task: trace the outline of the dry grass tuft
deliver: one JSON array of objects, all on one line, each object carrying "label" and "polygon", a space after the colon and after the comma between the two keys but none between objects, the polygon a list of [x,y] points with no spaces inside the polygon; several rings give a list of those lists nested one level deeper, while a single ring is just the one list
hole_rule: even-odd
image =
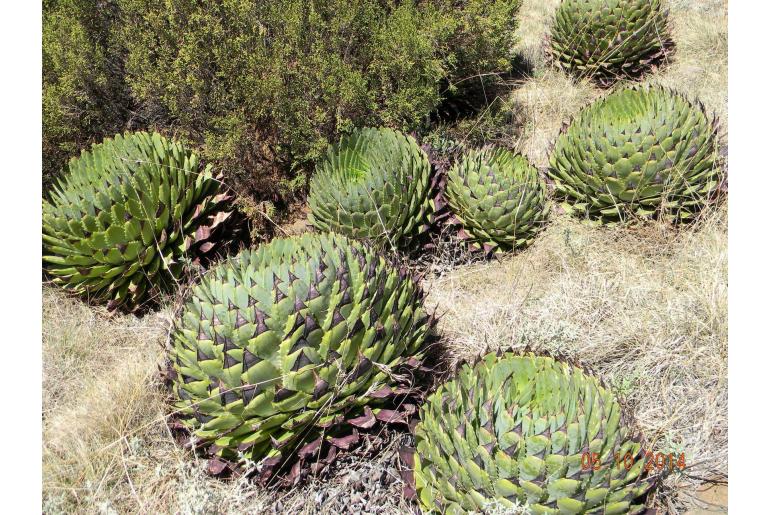
[{"label": "dry grass tuft", "polygon": [[676,52],[667,66],[659,74],[650,74],[645,82],[663,85],[686,93],[692,98],[699,98],[710,112],[714,112],[719,117],[723,132],[727,132],[728,51],[727,0],[670,0],[672,14],[671,21],[673,37],[677,44]]},{"label": "dry grass tuft", "polygon": [[536,167],[543,169],[548,166],[548,159],[554,142],[563,124],[568,123],[571,117],[578,112],[580,108],[599,96],[599,91],[594,88],[585,80],[576,83],[572,78],[555,69],[549,69],[511,92],[510,101],[522,130],[521,138],[514,144],[515,149],[527,156]]},{"label": "dry grass tuft", "polygon": [[168,324],[166,313],[160,313],[140,319],[132,316],[109,317],[105,310],[92,308],[45,287],[43,294],[43,350],[44,354],[43,411],[44,448],[43,452],[44,510],[48,512],[80,510],[91,511],[126,502],[133,495],[132,472],[137,465],[136,456],[146,445],[143,437],[152,435],[152,431],[144,429],[147,424],[156,432],[163,426],[151,423],[165,411],[158,389],[153,387],[153,377],[161,360]]},{"label": "dry grass tuft", "polygon": [[92,383],[108,374],[111,363],[125,360],[127,355],[132,355],[132,362],[138,350],[142,360],[149,359],[160,350],[160,339],[165,337],[168,323],[163,312],[140,319],[133,316],[110,316],[106,309],[93,307],[62,295],[52,288],[43,287],[43,350],[45,359],[43,365],[43,416],[46,420],[72,404],[83,400],[78,394]]}]

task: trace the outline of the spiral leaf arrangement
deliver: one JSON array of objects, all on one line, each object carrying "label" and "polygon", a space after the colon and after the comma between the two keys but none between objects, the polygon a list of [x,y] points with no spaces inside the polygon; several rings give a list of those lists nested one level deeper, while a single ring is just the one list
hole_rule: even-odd
[{"label": "spiral leaf arrangement", "polygon": [[555,64],[578,76],[591,78],[603,85],[609,85],[619,78],[636,77],[661,60],[673,45],[669,33],[666,11],[662,8],[660,0],[563,0],[556,13],[550,36],[550,52]]},{"label": "spiral leaf arrangement", "polygon": [[156,133],[139,132],[116,136],[92,147],[70,161],[68,173],[53,188],[50,201],[43,201],[43,265],[55,283],[94,302],[107,302],[109,309],[135,310],[156,292],[169,289],[180,276],[184,258],[192,261],[213,250],[215,243],[211,232],[229,217],[230,213],[222,210],[223,202],[230,198],[220,190],[220,181],[212,175],[211,166],[202,167],[196,154]]},{"label": "spiral leaf arrangement", "polygon": [[399,370],[419,368],[424,340],[432,322],[422,307],[422,293],[416,282],[404,271],[395,268],[369,246],[329,233],[275,240],[254,250],[246,250],[209,272],[195,288],[174,332],[174,345],[171,355],[175,379],[173,384],[182,418],[181,422],[224,466],[257,465],[260,479],[266,483],[283,470],[282,478],[292,484],[310,469],[317,471],[332,462],[338,449],[346,449],[358,441],[358,429],[371,428],[377,421],[402,422],[417,409],[412,403],[400,404],[398,409],[383,409],[386,400],[409,390],[410,385]]},{"label": "spiral leaf arrangement", "polygon": [[[641,444],[633,438],[616,399],[599,381],[576,366],[542,356],[508,354],[489,354],[474,366],[464,365],[457,378],[442,385],[427,399],[420,411],[421,422],[415,428],[414,481],[419,502],[426,511],[453,514],[482,511],[492,504],[510,508],[525,503],[537,514],[638,513],[644,508],[637,500],[650,488],[652,477],[644,478]],[[627,453],[637,458],[629,469],[614,466],[613,455]],[[583,453],[596,453],[602,466],[597,469],[583,467]]]},{"label": "spiral leaf arrangement", "polygon": [[658,215],[674,220],[690,220],[713,195],[721,180],[717,152],[717,130],[701,104],[693,104],[679,94],[660,87],[636,87],[618,90],[583,109],[561,133],[551,156],[549,173],[555,184],[557,192],[566,200],[564,207],[571,212],[605,221],[616,221],[634,217],[646,218]]},{"label": "spiral leaf arrangement", "polygon": [[487,253],[518,248],[527,245],[542,226],[547,215],[546,188],[536,169],[522,155],[516,155],[505,149],[489,147],[483,149],[469,151],[449,170],[446,197],[451,210],[454,214],[454,222],[461,225],[460,237],[469,241],[474,248],[482,249]]},{"label": "spiral leaf arrangement", "polygon": [[437,209],[431,178],[431,166],[425,153],[411,137],[390,129],[365,128],[357,130],[329,148],[326,158],[319,163],[310,184],[309,202],[311,223],[318,231],[333,231],[358,239],[365,239],[377,244],[384,244],[391,248],[406,248],[431,225],[433,212]]}]

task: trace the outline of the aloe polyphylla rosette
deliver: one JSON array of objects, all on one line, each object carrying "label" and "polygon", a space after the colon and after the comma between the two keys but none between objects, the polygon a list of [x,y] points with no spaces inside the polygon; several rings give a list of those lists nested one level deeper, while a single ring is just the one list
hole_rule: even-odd
[{"label": "aloe polyphylla rosette", "polygon": [[358,239],[365,239],[377,244],[385,244],[392,248],[404,248],[409,246],[417,236],[426,232],[432,222],[433,214],[437,208],[430,164],[426,154],[411,136],[387,128],[366,128],[356,130],[328,148],[326,157],[319,162],[310,183],[309,203],[310,207],[309,221],[317,230],[337,232]]},{"label": "aloe polyphylla rosette", "polygon": [[[419,501],[427,511],[445,513],[479,512],[494,504],[508,508],[524,502],[536,514],[637,513],[644,508],[639,498],[650,488],[652,477],[644,477],[644,461],[640,442],[633,437],[614,395],[595,378],[574,365],[540,355],[488,354],[474,366],[464,365],[457,378],[442,385],[428,398],[420,411],[421,420],[415,429],[414,480]],[[624,456],[627,452],[637,459],[629,469],[615,464],[615,453]],[[584,466],[584,453],[597,453],[601,464],[598,468]]]},{"label": "aloe polyphylla rosette", "polygon": [[716,192],[721,179],[717,153],[717,128],[700,103],[692,103],[678,93],[659,87],[637,87],[618,90],[583,109],[560,134],[550,159],[549,173],[555,184],[557,193],[568,201],[563,205],[568,211],[606,221],[617,221],[635,217],[644,218],[658,215],[671,220],[690,220]]},{"label": "aloe polyphylla rosette", "polygon": [[470,150],[449,170],[446,193],[446,198],[454,217],[453,221],[462,226],[459,232],[460,237],[469,241],[473,247],[489,252],[511,249],[527,245],[544,223],[547,215],[546,188],[544,181],[539,177],[537,169],[532,166],[525,157],[501,148],[488,147],[478,150]]},{"label": "aloe polyphylla rosette", "polygon": [[188,257],[191,262],[213,249],[212,231],[231,215],[221,209],[230,196],[220,191],[220,180],[212,176],[211,166],[202,167],[197,155],[178,142],[170,141],[158,134],[140,132],[119,135],[95,145],[69,161],[68,173],[52,188],[49,201],[43,200],[43,226],[42,230],[44,268],[52,277],[53,282],[94,302],[107,302],[109,309],[120,307],[131,310],[138,307],[153,294],[172,285],[182,271],[182,259]]},{"label": "aloe polyphylla rosette", "polygon": [[400,409],[388,409],[388,399],[410,392],[410,374],[420,367],[423,346],[432,320],[424,311],[420,286],[403,270],[397,269],[366,244],[337,235],[312,233],[288,239],[277,239],[254,250],[246,250],[208,272],[194,291],[174,332],[171,360],[175,373],[173,388],[179,400],[176,405],[182,416],[181,422],[214,458],[212,471],[219,472],[226,466],[235,471],[255,465],[260,482],[296,483],[308,470],[318,472],[333,460],[338,449],[347,449],[359,440],[359,429],[371,428],[377,421],[406,423],[408,415],[417,411],[414,404],[400,404]]},{"label": "aloe polyphylla rosette", "polygon": [[563,0],[556,12],[550,35],[550,54],[557,65],[581,77],[588,77],[596,80],[603,85],[607,85],[622,77],[635,77],[660,61],[672,45],[667,19],[667,13],[662,7],[660,0]]}]

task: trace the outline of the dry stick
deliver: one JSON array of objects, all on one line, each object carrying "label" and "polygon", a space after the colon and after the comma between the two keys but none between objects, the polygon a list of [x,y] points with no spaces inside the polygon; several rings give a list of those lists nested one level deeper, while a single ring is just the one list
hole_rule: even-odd
[{"label": "dry stick", "polygon": [[[123,451],[123,446],[121,445],[120,447],[122,460],[121,461],[130,489],[135,500],[139,506],[141,511],[139,512],[143,513],[145,512],[145,508],[135,489],[126,465],[125,460],[125,455]],[[124,435],[123,439],[128,447],[128,443]]]},{"label": "dry stick", "polygon": [[284,235],[285,236],[289,236],[289,233],[282,227],[273,220],[265,213],[261,211],[257,211],[257,213],[264,217],[266,219],[271,223],[272,223],[274,227],[281,231]]},{"label": "dry stick", "polygon": [[[490,72],[486,73],[479,73],[466,77],[454,82],[453,85],[456,85],[469,80],[477,78],[482,78],[488,76],[500,76],[500,72]],[[446,88],[442,93],[448,91]]]},{"label": "dry stick", "polygon": [[395,252],[397,248],[394,241],[392,239],[379,211],[379,207],[376,203],[370,191],[367,187],[366,192],[372,202],[379,221],[383,229],[383,233],[386,237],[391,247],[391,250]]},{"label": "dry stick", "polygon": [[93,495],[95,496],[98,495],[106,479],[109,472],[112,468],[116,457],[114,454],[108,465],[105,469],[101,479]]}]

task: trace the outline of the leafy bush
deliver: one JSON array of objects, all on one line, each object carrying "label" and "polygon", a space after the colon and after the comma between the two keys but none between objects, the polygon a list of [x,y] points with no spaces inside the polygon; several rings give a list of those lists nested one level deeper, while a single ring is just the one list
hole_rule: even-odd
[{"label": "leafy bush", "polygon": [[[506,71],[510,66],[518,0],[428,1],[333,0],[217,1],[169,0],[162,2],[147,0],[73,0],[46,4],[44,45],[47,105],[43,147],[67,153],[116,124],[129,122],[167,129],[200,148],[202,156],[236,180],[239,186],[265,197],[281,198],[304,188],[309,166],[339,134],[359,125],[384,125],[404,130],[416,130],[440,101],[442,92],[470,82],[473,76]],[[129,114],[103,106],[115,105],[125,110],[134,102]],[[71,37],[78,45],[63,44]],[[90,34],[82,42],[80,32]],[[73,121],[74,111],[82,115]]]},{"label": "leafy bush", "polygon": [[45,0],[43,4],[43,95],[42,99],[43,121],[43,179],[45,184],[50,183],[53,177],[60,173],[68,159],[94,142],[122,131],[128,124],[133,103],[124,80],[123,53],[116,37],[117,5],[115,1],[75,0]]}]

